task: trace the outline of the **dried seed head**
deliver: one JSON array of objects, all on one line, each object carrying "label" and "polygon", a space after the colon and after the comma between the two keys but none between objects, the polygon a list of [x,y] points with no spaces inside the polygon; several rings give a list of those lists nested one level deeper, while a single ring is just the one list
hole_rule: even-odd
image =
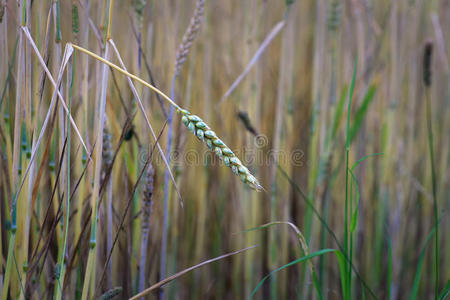
[{"label": "dried seed head", "polygon": [[153,203],[152,199],[154,182],[154,170],[152,165],[151,162],[148,166],[148,167],[143,190],[142,205],[142,220],[141,227],[143,231],[148,231],[150,226],[150,218],[152,210]]},{"label": "dried seed head", "polygon": [[285,0],[286,6],[288,7],[293,4],[295,0]]},{"label": "dried seed head", "polygon": [[76,41],[78,40],[79,26],[79,21],[78,8],[76,4],[74,3],[72,6],[72,32],[74,35]]},{"label": "dried seed head", "polygon": [[135,11],[136,15],[137,22],[139,27],[142,27],[143,19],[143,15],[145,6],[147,1],[145,0],[134,0],[132,3],[132,5]]},{"label": "dried seed head", "polygon": [[5,10],[5,6],[6,4],[1,0],[0,1],[0,23],[2,23]]},{"label": "dried seed head", "polygon": [[134,124],[133,126],[132,124],[126,132],[124,138],[125,141],[130,141],[134,135]]},{"label": "dried seed head", "polygon": [[237,116],[241,121],[247,130],[255,136],[257,136],[259,135],[257,131],[252,124],[249,117],[248,113],[244,111],[239,111],[237,115]]},{"label": "dried seed head", "polygon": [[175,75],[179,75],[178,74],[181,68],[186,59],[193,42],[195,38],[197,32],[199,31],[202,20],[202,17],[204,13],[204,8],[205,0],[197,0],[194,14],[186,31],[182,39],[182,41],[176,54],[175,69]]},{"label": "dried seed head", "polygon": [[100,300],[107,300],[112,299],[116,296],[120,294],[122,291],[122,287],[115,287],[107,291],[98,298]]},{"label": "dried seed head", "polygon": [[423,65],[423,78],[425,86],[431,86],[432,76],[431,66],[432,62],[432,58],[433,44],[431,40],[427,40],[425,44],[424,50]]},{"label": "dried seed head", "polygon": [[230,167],[236,175],[240,176],[241,180],[253,189],[258,191],[262,189],[262,187],[259,182],[242,163],[227,145],[221,140],[217,136],[201,118],[195,115],[190,114],[190,112],[183,109],[177,110],[182,116],[182,123],[203,142],[224,162],[226,166]]},{"label": "dried seed head", "polygon": [[342,12],[342,8],[341,1],[339,0],[330,0],[328,7],[327,24],[329,30],[332,31],[336,31],[339,26],[341,19]]},{"label": "dried seed head", "polygon": [[112,146],[112,142],[111,144],[112,137],[105,120],[105,124],[103,132],[103,138],[102,157],[103,171],[104,173],[110,168],[112,161],[113,157]]}]

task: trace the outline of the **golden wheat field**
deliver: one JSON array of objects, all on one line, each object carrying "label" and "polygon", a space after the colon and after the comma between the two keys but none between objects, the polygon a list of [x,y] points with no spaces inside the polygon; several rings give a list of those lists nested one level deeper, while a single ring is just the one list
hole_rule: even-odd
[{"label": "golden wheat field", "polygon": [[450,294],[450,64],[450,0],[21,0],[0,0],[0,299],[412,299],[446,299]]}]

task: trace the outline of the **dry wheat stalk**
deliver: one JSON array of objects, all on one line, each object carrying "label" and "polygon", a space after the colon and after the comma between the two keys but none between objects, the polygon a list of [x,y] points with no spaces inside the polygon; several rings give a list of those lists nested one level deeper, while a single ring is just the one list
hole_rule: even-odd
[{"label": "dry wheat stalk", "polygon": [[175,65],[175,76],[177,76],[180,70],[182,65],[185,61],[196,35],[200,28],[201,23],[204,12],[204,8],[205,0],[197,0],[195,9],[194,14],[186,31],[184,35],[181,43],[177,51]]},{"label": "dry wheat stalk", "polygon": [[258,191],[262,189],[262,187],[258,181],[249,171],[226,144],[220,139],[217,136],[210,128],[200,117],[193,115],[188,111],[183,109],[177,111],[182,114],[182,121],[187,128],[202,141],[207,145],[209,149],[213,150],[218,157],[223,161],[225,165],[231,168],[236,175],[240,176],[241,180],[253,189]]},{"label": "dry wheat stalk", "polygon": [[139,270],[139,277],[138,288],[141,292],[144,288],[145,280],[145,276],[147,253],[148,238],[149,234],[150,224],[150,219],[152,211],[153,201],[152,199],[154,182],[154,171],[153,167],[151,163],[149,163],[146,175],[143,191],[142,203],[141,212],[142,212],[141,219],[141,231],[142,235],[141,242]]},{"label": "dry wheat stalk", "polygon": [[[103,130],[102,157],[102,176],[103,180],[106,178],[107,174],[106,172],[110,169],[112,163],[113,157],[112,142],[111,144],[112,136],[107,126],[108,124],[107,118],[105,115],[105,124]],[[112,238],[113,234],[112,229],[113,225],[112,218],[112,179],[110,176],[107,183],[107,191],[108,189],[107,198],[105,203],[106,215],[106,248],[108,254],[111,251],[112,247]],[[107,266],[107,280],[106,282],[109,290],[112,286],[112,265],[110,261]]]}]

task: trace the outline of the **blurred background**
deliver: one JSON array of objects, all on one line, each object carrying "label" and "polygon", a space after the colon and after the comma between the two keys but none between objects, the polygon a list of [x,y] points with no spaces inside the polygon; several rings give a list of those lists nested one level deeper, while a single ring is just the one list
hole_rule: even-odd
[{"label": "blurred background", "polygon": [[[449,207],[450,69],[450,2],[445,0],[319,0],[315,1],[219,0],[121,1],[99,1],[23,1],[1,0],[0,47],[0,123],[1,275],[3,299],[43,298],[92,299],[119,293],[115,299],[126,299],[171,275],[203,261],[254,245],[258,246],[193,270],[144,296],[150,299],[247,299],[264,276],[294,260],[323,249],[339,249],[353,265],[344,288],[338,257],[331,252],[281,270],[269,278],[255,293],[255,299],[406,299],[433,299],[448,292],[450,273]],[[120,61],[110,45],[106,56],[107,29],[128,71],[157,87],[180,106],[199,116],[231,148],[264,188],[258,192],[246,185],[183,125],[179,116],[164,98],[135,80],[136,91],[162,149],[158,149],[125,75],[78,50],[69,58],[59,89],[88,150],[84,148],[58,100],[51,106],[55,90],[30,42],[31,38],[56,82],[67,42],[80,46],[120,66]],[[424,84],[424,45],[432,45],[431,85]],[[427,121],[432,123],[435,167],[433,180],[430,158]],[[45,120],[50,121],[38,148],[37,141]],[[167,154],[176,189],[161,153]],[[439,220],[437,261],[434,224]],[[349,146],[348,165],[352,172],[346,172],[346,141]],[[439,280],[436,286],[436,261],[439,266]],[[427,120],[427,100],[432,110]],[[99,124],[105,115],[104,131]],[[98,207],[92,219],[92,207]]]}]

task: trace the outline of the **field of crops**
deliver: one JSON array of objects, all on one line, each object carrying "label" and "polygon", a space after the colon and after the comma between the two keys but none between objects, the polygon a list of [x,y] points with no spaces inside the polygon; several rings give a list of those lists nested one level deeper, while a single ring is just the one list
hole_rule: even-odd
[{"label": "field of crops", "polygon": [[0,0],[0,299],[434,299],[444,299],[450,294],[450,65],[450,1],[444,0],[73,0]]}]

